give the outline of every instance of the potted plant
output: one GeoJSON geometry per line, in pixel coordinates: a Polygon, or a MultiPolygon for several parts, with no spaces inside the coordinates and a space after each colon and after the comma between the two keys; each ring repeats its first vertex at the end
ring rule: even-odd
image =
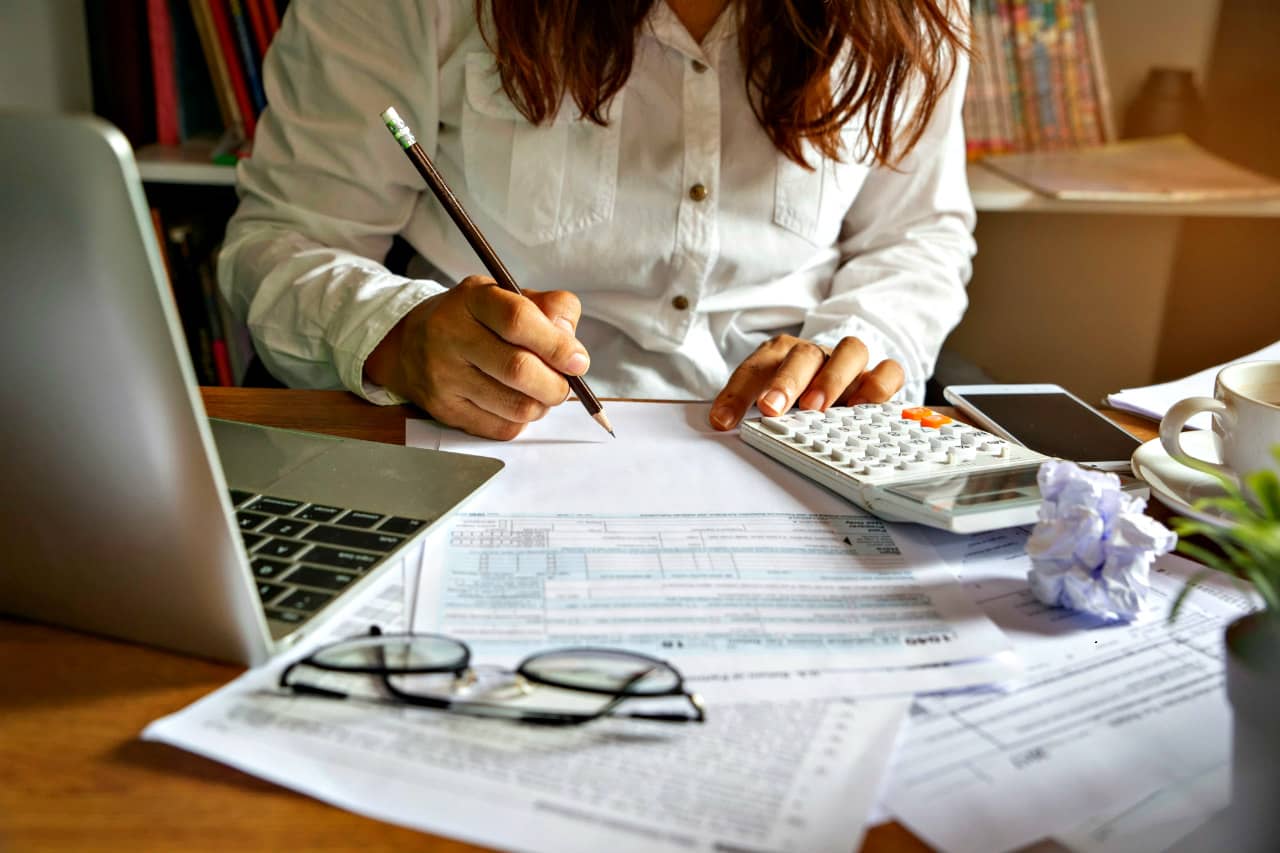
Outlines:
{"type": "MultiPolygon", "coordinates": [[[[1209,567],[1250,580],[1263,600],[1264,607],[1233,622],[1225,631],[1225,663],[1227,695],[1233,710],[1232,805],[1206,828],[1215,842],[1229,842],[1233,850],[1275,850],[1280,842],[1280,479],[1275,470],[1262,470],[1245,476],[1240,484],[1212,470],[1201,468],[1221,480],[1225,495],[1196,501],[1195,508],[1231,520],[1230,526],[1219,526],[1192,518],[1176,517],[1171,524],[1179,536],[1178,550],[1209,567]],[[1190,535],[1202,537],[1216,548],[1187,539],[1190,535]]],[[[1188,591],[1203,577],[1195,577],[1174,604],[1172,619],[1188,591]]],[[[1272,450],[1280,470],[1280,445],[1272,450]]],[[[1195,837],[1211,840],[1198,832],[1195,837]]]]}

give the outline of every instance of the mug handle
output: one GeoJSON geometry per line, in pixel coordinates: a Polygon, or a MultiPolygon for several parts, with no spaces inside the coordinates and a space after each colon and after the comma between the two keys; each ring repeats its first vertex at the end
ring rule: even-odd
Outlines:
{"type": "Polygon", "coordinates": [[[1160,422],[1159,431],[1160,440],[1167,453],[1176,460],[1187,464],[1188,459],[1198,463],[1192,467],[1204,467],[1213,469],[1231,479],[1236,476],[1228,466],[1187,453],[1181,446],[1181,435],[1186,422],[1195,415],[1203,411],[1211,413],[1222,425],[1224,429],[1230,429],[1234,421],[1234,415],[1223,401],[1209,397],[1194,397],[1181,400],[1172,406],[1160,422]]]}

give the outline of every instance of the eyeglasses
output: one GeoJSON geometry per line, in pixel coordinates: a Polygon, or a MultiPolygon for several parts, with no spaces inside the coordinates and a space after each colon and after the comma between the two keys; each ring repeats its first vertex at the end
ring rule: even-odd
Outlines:
{"type": "Polygon", "coordinates": [[[368,634],[334,642],[289,665],[280,675],[279,687],[304,695],[335,699],[368,698],[470,715],[549,725],[575,725],[610,716],[670,723],[704,722],[705,714],[700,697],[685,688],[682,675],[669,662],[637,653],[601,648],[565,648],[527,656],[515,669],[472,669],[470,648],[462,642],[440,634],[384,633],[375,625],[368,634]],[[386,694],[381,697],[370,697],[338,689],[326,672],[377,677],[386,694]],[[635,704],[685,699],[691,710],[639,710],[635,704]],[[632,708],[619,709],[624,702],[632,702],[632,708]]]}

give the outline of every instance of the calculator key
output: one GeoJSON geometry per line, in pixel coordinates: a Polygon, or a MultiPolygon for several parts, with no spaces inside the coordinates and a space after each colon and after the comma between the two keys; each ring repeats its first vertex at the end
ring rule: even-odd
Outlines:
{"type": "Polygon", "coordinates": [[[830,455],[833,461],[837,463],[845,463],[849,461],[851,456],[848,450],[843,448],[835,447],[830,451],[830,455]]]}
{"type": "Polygon", "coordinates": [[[306,562],[319,564],[343,569],[366,570],[380,561],[382,557],[371,554],[319,546],[313,546],[305,556],[306,562]]]}
{"type": "Polygon", "coordinates": [[[270,497],[261,497],[248,507],[257,512],[264,512],[279,515],[288,515],[302,506],[302,502],[293,500],[270,497]]]}
{"type": "Polygon", "coordinates": [[[233,506],[238,506],[248,501],[254,497],[254,493],[242,490],[229,489],[229,495],[233,506]]]}
{"type": "Polygon", "coordinates": [[[278,518],[263,529],[263,532],[279,536],[292,537],[298,536],[300,532],[306,529],[309,525],[308,523],[291,518],[278,518]]]}
{"type": "Polygon", "coordinates": [[[306,546],[305,542],[277,539],[271,539],[258,550],[258,554],[272,557],[287,558],[294,556],[306,546]]]}
{"type": "Polygon", "coordinates": [[[938,413],[934,413],[921,419],[920,422],[923,426],[937,428],[952,423],[953,419],[946,415],[938,413]]]}
{"type": "Polygon", "coordinates": [[[391,517],[384,522],[376,529],[386,532],[396,534],[407,535],[415,532],[425,525],[426,522],[421,520],[403,517],[391,517]]]}
{"type": "Polygon", "coordinates": [[[929,415],[934,414],[933,410],[927,407],[908,407],[901,410],[901,417],[910,420],[919,421],[923,418],[929,415]]]}
{"type": "Polygon", "coordinates": [[[271,517],[267,515],[248,511],[240,511],[236,513],[237,522],[241,530],[254,530],[271,517]]]}
{"type": "Polygon", "coordinates": [[[307,541],[380,552],[388,552],[395,549],[403,542],[403,538],[387,534],[348,529],[332,526],[318,525],[301,537],[307,541]]]}
{"type": "Polygon", "coordinates": [[[779,417],[766,417],[761,420],[762,426],[769,431],[775,434],[785,437],[791,434],[792,430],[787,421],[779,417]]]}
{"type": "Polygon", "coordinates": [[[284,562],[263,558],[256,558],[251,561],[251,565],[254,575],[259,578],[277,578],[281,576],[290,568],[291,564],[284,562]]]}
{"type": "Polygon", "coordinates": [[[258,544],[266,539],[264,535],[256,533],[246,532],[242,532],[242,538],[244,542],[246,550],[251,550],[258,544]]]}
{"type": "Polygon", "coordinates": [[[344,510],[334,507],[316,504],[312,504],[297,514],[295,517],[301,519],[318,522],[330,522],[344,510]]]}
{"type": "Polygon", "coordinates": [[[302,613],[272,609],[267,609],[266,614],[269,619],[287,623],[295,624],[304,621],[306,617],[302,613]]]}
{"type": "Polygon", "coordinates": [[[336,571],[308,566],[302,566],[288,576],[287,580],[291,583],[303,586],[316,587],[329,590],[341,590],[357,579],[358,573],[336,571]]]}
{"type": "Polygon", "coordinates": [[[264,582],[258,582],[257,588],[260,599],[264,604],[269,603],[286,591],[287,587],[275,584],[264,582]]]}
{"type": "Polygon", "coordinates": [[[315,611],[329,602],[333,597],[332,595],[308,590],[297,589],[276,604],[277,607],[286,608],[307,612],[315,611]]]}
{"type": "Polygon", "coordinates": [[[353,527],[364,528],[371,528],[385,517],[383,515],[374,513],[357,511],[352,510],[347,513],[335,523],[353,527]]]}

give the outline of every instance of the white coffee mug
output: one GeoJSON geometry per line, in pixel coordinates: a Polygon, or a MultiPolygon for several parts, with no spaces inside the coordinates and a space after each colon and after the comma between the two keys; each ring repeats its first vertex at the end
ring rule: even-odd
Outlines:
{"type": "Polygon", "coordinates": [[[1181,400],[1170,409],[1160,423],[1160,440],[1170,456],[1181,461],[1188,457],[1217,470],[1238,482],[1240,476],[1265,468],[1280,469],[1272,450],[1280,441],[1280,360],[1237,363],[1221,370],[1216,377],[1214,397],[1195,397],[1181,400]],[[1181,447],[1180,436],[1186,421],[1201,411],[1211,412],[1223,464],[1192,456],[1181,447]]]}

